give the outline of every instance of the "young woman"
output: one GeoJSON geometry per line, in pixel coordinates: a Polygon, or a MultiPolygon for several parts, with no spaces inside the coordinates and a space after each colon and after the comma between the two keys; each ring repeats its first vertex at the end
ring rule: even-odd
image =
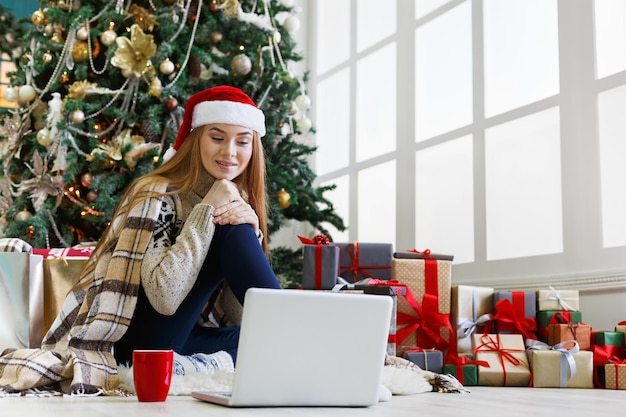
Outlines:
{"type": "Polygon", "coordinates": [[[0,389],[19,390],[60,382],[70,384],[62,390],[77,393],[105,393],[117,387],[117,364],[131,363],[133,349],[168,348],[182,355],[219,352],[212,359],[218,367],[232,368],[236,355],[239,332],[238,327],[210,328],[198,326],[198,319],[209,298],[225,281],[241,304],[249,287],[281,288],[267,260],[267,245],[263,238],[266,228],[265,166],[261,138],[265,133],[264,114],[244,92],[234,87],[220,86],[201,91],[188,100],[182,125],[173,148],[164,164],[131,185],[123,197],[109,227],[81,273],[77,283],[45,338],[41,350],[33,352],[16,351],[0,357],[0,389]],[[25,360],[32,366],[23,366],[25,360]]]}

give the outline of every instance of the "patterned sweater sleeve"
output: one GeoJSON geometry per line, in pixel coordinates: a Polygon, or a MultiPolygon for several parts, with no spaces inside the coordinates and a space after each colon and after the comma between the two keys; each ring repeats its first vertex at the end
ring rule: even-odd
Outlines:
{"type": "Polygon", "coordinates": [[[142,263],[141,276],[142,285],[147,296],[154,309],[160,313],[166,315],[173,315],[195,283],[206,256],[214,234],[215,227],[212,221],[213,207],[207,204],[198,204],[192,209],[178,234],[178,230],[176,211],[176,203],[172,197],[164,197],[153,235],[142,263]]]}

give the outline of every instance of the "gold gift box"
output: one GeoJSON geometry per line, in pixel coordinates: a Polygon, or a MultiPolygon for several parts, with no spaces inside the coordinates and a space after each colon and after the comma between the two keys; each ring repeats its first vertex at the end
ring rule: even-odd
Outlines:
{"type": "Polygon", "coordinates": [[[531,374],[524,343],[522,335],[518,334],[495,334],[479,335],[473,334],[472,339],[475,360],[480,361],[486,361],[490,366],[478,366],[478,385],[485,386],[528,386],[531,378],[531,374]]]}
{"type": "Polygon", "coordinates": [[[531,367],[533,378],[533,387],[538,388],[593,388],[593,353],[590,351],[581,351],[571,354],[576,364],[576,372],[567,379],[563,387],[561,383],[561,366],[567,366],[567,362],[563,360],[563,353],[553,350],[531,350],[528,355],[531,367]]]}
{"type": "Polygon", "coordinates": [[[605,381],[606,389],[626,390],[626,364],[616,364],[610,363],[605,365],[605,381]]]}

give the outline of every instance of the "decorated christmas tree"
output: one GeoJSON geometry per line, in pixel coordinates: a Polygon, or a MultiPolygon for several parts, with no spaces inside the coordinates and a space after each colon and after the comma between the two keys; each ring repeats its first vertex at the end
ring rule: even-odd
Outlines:
{"type": "MultiPolygon", "coordinates": [[[[319,233],[327,234],[324,222],[343,230],[343,223],[323,193],[332,187],[314,186],[315,175],[307,160],[315,149],[298,139],[312,128],[306,113],[311,103],[306,92],[306,75],[295,74],[294,64],[302,59],[292,35],[300,26],[292,0],[112,0],[108,1],[74,0],[43,1],[32,15],[32,23],[20,40],[21,50],[5,98],[18,104],[18,109],[5,111],[0,121],[0,236],[22,238],[36,247],[64,247],[98,240],[110,220],[122,194],[130,182],[162,163],[162,156],[173,142],[181,122],[186,101],[192,94],[212,86],[226,84],[239,87],[251,96],[266,115],[267,134],[263,139],[267,162],[270,211],[270,236],[284,225],[285,218],[306,221],[319,233]]],[[[287,286],[295,282],[301,271],[300,250],[278,247],[272,250],[273,265],[287,286]]]]}

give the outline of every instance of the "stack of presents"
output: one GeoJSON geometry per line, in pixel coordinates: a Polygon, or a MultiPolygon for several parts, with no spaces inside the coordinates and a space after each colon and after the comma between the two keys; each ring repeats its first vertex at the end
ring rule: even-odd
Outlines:
{"type": "Polygon", "coordinates": [[[390,243],[331,243],[321,235],[313,239],[300,238],[304,244],[304,264],[302,288],[308,290],[345,291],[393,297],[395,307],[390,328],[387,353],[409,359],[423,369],[454,375],[463,385],[626,389],[626,353],[625,349],[626,321],[618,324],[610,331],[596,330],[585,324],[579,309],[579,290],[560,290],[551,287],[535,291],[503,291],[485,287],[466,285],[452,285],[452,256],[414,250],[394,252],[390,243]]]}

